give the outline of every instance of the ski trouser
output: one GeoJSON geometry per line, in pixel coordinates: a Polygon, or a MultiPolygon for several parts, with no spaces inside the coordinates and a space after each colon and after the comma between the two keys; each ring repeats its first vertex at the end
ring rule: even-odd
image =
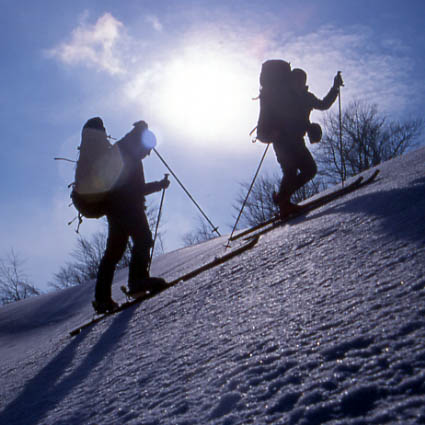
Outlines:
{"type": "Polygon", "coordinates": [[[310,152],[306,146],[303,137],[288,138],[286,135],[284,140],[278,139],[273,145],[277,159],[281,167],[283,174],[279,192],[279,200],[283,202],[289,202],[292,195],[309,181],[313,179],[317,172],[317,166],[310,152]]]}
{"type": "Polygon", "coordinates": [[[95,292],[95,299],[101,301],[111,299],[111,290],[113,278],[116,266],[121,259],[127,247],[128,242],[131,237],[133,245],[132,245],[128,280],[129,284],[149,277],[148,269],[150,258],[150,249],[152,245],[152,236],[144,209],[135,209],[137,210],[120,214],[115,212],[107,215],[108,223],[108,237],[105,251],[99,266],[97,277],[95,292]]]}

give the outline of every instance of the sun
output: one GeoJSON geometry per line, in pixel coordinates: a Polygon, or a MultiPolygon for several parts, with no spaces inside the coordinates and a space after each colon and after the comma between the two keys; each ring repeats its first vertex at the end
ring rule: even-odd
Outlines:
{"type": "Polygon", "coordinates": [[[168,64],[163,74],[162,82],[158,98],[158,104],[162,119],[170,128],[189,139],[199,143],[210,142],[219,138],[229,137],[242,126],[244,134],[252,122],[252,103],[251,99],[258,87],[257,81],[250,79],[242,64],[232,55],[220,52],[203,51],[199,50],[191,50],[181,57],[177,57],[168,64]]]}

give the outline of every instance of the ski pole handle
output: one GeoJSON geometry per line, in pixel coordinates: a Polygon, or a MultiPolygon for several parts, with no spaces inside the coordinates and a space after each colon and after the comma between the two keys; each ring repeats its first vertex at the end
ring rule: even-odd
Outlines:
{"type": "MultiPolygon", "coordinates": [[[[170,175],[169,173],[165,173],[164,176],[163,180],[169,184],[169,175],[170,175]]],[[[168,185],[167,186],[168,188],[168,185]]],[[[165,188],[164,189],[165,191],[165,188]]]]}
{"type": "Polygon", "coordinates": [[[339,88],[344,86],[344,84],[341,73],[343,72],[341,71],[337,71],[337,76],[335,78],[335,82],[339,83],[338,84],[338,90],[339,88]]]}

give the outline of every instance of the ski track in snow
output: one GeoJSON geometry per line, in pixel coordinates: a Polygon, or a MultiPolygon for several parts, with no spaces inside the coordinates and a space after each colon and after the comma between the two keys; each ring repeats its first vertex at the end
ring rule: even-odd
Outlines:
{"type": "MultiPolygon", "coordinates": [[[[72,327],[90,317],[93,284],[45,296],[49,303],[34,299],[0,309],[0,351],[2,362],[0,370],[0,424],[7,424],[288,424],[425,424],[425,169],[425,148],[380,166],[381,172],[376,182],[315,211],[307,216],[263,235],[253,249],[186,282],[180,283],[151,300],[110,317],[71,339],[67,333],[72,327]],[[7,315],[8,327],[1,325],[7,315]],[[34,316],[39,318],[34,329],[34,316]]],[[[177,264],[195,253],[197,247],[180,251],[158,260],[156,270],[177,270],[177,264]]],[[[201,245],[200,252],[222,249],[222,239],[201,245]]],[[[115,290],[127,277],[124,270],[116,278],[115,290]]]]}

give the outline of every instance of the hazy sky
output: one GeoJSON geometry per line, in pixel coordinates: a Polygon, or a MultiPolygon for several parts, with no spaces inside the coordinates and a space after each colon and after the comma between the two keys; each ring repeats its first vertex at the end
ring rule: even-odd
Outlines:
{"type": "MultiPolygon", "coordinates": [[[[251,99],[259,94],[258,76],[262,61],[269,58],[283,58],[307,71],[310,90],[320,97],[326,94],[337,70],[342,70],[345,83],[342,94],[343,105],[354,99],[371,101],[394,118],[423,117],[425,61],[425,3],[421,0],[404,2],[389,0],[362,1],[202,0],[48,1],[1,1],[2,19],[0,43],[2,52],[1,91],[2,148],[0,230],[0,257],[12,248],[26,261],[25,268],[31,282],[42,288],[69,259],[76,240],[75,227],[66,225],[75,215],[75,209],[67,207],[70,201],[67,186],[73,180],[74,164],[52,160],[56,155],[76,160],[82,125],[90,117],[101,116],[110,135],[121,138],[137,120],[145,119],[159,139],[159,151],[222,233],[228,233],[233,223],[232,203],[240,189],[239,182],[251,180],[265,146],[251,143],[249,132],[256,124],[259,104],[251,99]]],[[[166,251],[182,246],[181,237],[198,225],[198,212],[174,180],[166,194],[163,217],[166,251]]],[[[147,180],[160,180],[167,171],[153,153],[144,163],[147,180]]],[[[85,219],[80,233],[87,237],[103,225],[98,221],[85,219]]],[[[262,173],[280,171],[271,150],[262,173]]],[[[152,203],[159,202],[160,194],[150,196],[152,203]]],[[[313,119],[320,120],[320,114],[314,114],[313,119]]]]}

